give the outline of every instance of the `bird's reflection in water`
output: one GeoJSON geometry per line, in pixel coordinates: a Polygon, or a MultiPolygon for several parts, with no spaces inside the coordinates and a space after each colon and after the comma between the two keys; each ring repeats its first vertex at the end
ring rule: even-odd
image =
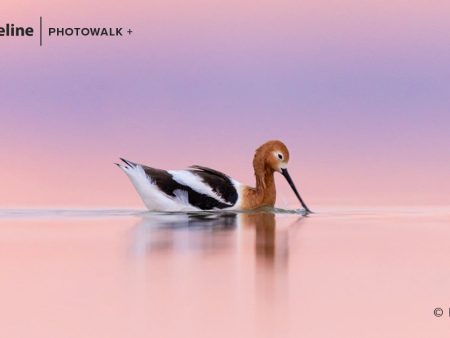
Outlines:
{"type": "Polygon", "coordinates": [[[254,213],[242,214],[240,219],[243,226],[254,229],[255,235],[255,250],[257,262],[267,267],[272,268],[277,264],[286,265],[288,257],[288,245],[287,232],[276,231],[276,221],[275,214],[270,212],[263,212],[259,213],[254,213]]]}
{"type": "MultiPolygon", "coordinates": [[[[264,316],[263,320],[276,317],[282,318],[281,309],[285,307],[289,298],[288,272],[289,264],[289,246],[290,238],[297,227],[292,216],[275,214],[271,212],[259,212],[257,213],[213,213],[191,214],[162,214],[148,213],[137,223],[133,230],[130,252],[133,258],[152,259],[181,258],[182,264],[189,264],[191,274],[203,273],[192,254],[214,259],[216,253],[220,253],[221,259],[219,265],[226,261],[223,272],[227,274],[228,278],[241,280],[245,289],[245,283],[253,281],[256,299],[261,303],[261,309],[271,309],[257,315],[264,316]],[[192,257],[194,261],[184,260],[185,257],[192,257]]],[[[185,274],[184,270],[180,269],[180,273],[185,274]]]]}
{"type": "Polygon", "coordinates": [[[194,250],[205,251],[229,249],[237,245],[238,237],[235,230],[242,229],[242,237],[254,232],[255,242],[255,252],[258,263],[269,268],[282,268],[287,266],[289,251],[289,228],[277,229],[276,214],[269,212],[245,213],[233,213],[178,213],[174,214],[152,213],[145,214],[132,230],[132,240],[131,251],[136,255],[159,251],[194,250]]]}
{"type": "Polygon", "coordinates": [[[208,213],[194,214],[179,213],[175,214],[146,214],[138,223],[133,230],[131,251],[135,256],[158,251],[209,251],[222,250],[234,246],[233,231],[237,226],[237,215],[234,213],[208,213]]]}
{"type": "Polygon", "coordinates": [[[281,321],[284,312],[279,309],[285,308],[289,298],[289,282],[288,278],[289,258],[289,243],[298,222],[303,218],[300,218],[286,226],[286,219],[278,220],[280,224],[277,227],[277,219],[282,217],[270,212],[259,212],[261,213],[241,214],[241,224],[248,229],[254,229],[255,237],[255,253],[256,259],[255,274],[255,287],[257,299],[261,304],[261,309],[271,309],[259,314],[263,316],[262,320],[273,320],[278,317],[281,321]]]}

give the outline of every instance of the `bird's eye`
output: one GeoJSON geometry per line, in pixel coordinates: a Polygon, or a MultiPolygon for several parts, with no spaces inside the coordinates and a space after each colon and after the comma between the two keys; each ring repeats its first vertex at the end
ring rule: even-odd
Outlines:
{"type": "Polygon", "coordinates": [[[283,160],[283,155],[279,153],[277,154],[279,155],[277,155],[280,160],[283,160]]]}

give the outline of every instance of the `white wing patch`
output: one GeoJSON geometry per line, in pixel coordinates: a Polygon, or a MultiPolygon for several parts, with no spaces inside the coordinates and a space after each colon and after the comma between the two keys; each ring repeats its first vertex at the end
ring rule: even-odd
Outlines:
{"type": "Polygon", "coordinates": [[[168,173],[172,175],[173,178],[177,183],[188,186],[197,192],[211,197],[220,202],[229,205],[229,202],[225,201],[223,198],[213,191],[213,189],[207,184],[198,176],[189,171],[185,170],[169,170],[168,173]]]}
{"type": "Polygon", "coordinates": [[[178,189],[177,189],[173,191],[175,198],[179,204],[184,205],[188,207],[192,205],[189,204],[188,192],[184,190],[178,189]]]}

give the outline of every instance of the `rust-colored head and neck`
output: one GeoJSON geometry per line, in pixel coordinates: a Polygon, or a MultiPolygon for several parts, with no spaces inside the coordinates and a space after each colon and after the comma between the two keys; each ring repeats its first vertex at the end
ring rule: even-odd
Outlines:
{"type": "Polygon", "coordinates": [[[276,200],[276,191],[274,179],[274,173],[279,172],[285,177],[303,206],[307,212],[311,212],[305,205],[295,187],[287,171],[287,164],[289,160],[289,152],[286,146],[281,141],[273,140],[265,143],[256,150],[253,161],[253,165],[256,179],[256,188],[244,187],[242,208],[245,210],[251,210],[263,207],[273,207],[276,200]]]}

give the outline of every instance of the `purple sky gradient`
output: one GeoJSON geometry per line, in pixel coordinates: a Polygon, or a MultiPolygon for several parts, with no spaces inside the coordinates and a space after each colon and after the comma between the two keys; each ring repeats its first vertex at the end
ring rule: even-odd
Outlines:
{"type": "MultiPolygon", "coordinates": [[[[450,5],[439,2],[362,2],[357,1],[306,3],[265,1],[259,4],[248,2],[138,2],[125,7],[113,1],[108,12],[106,2],[100,2],[101,16],[89,11],[87,3],[81,2],[77,10],[48,2],[45,12],[39,11],[32,3],[27,14],[20,14],[14,2],[7,0],[7,16],[26,23],[43,14],[48,25],[130,25],[134,31],[131,37],[120,40],[51,39],[41,49],[33,40],[1,39],[0,86],[1,145],[2,159],[0,206],[77,205],[140,205],[131,186],[111,164],[119,156],[165,168],[177,168],[196,163],[214,166],[247,183],[253,183],[251,161],[254,149],[267,139],[278,138],[286,142],[291,151],[291,170],[308,202],[323,203],[397,204],[450,202],[450,131],[450,45],[448,37],[450,23],[446,18],[450,5]]],[[[292,196],[280,179],[280,190],[290,201],[292,196]]]]}

